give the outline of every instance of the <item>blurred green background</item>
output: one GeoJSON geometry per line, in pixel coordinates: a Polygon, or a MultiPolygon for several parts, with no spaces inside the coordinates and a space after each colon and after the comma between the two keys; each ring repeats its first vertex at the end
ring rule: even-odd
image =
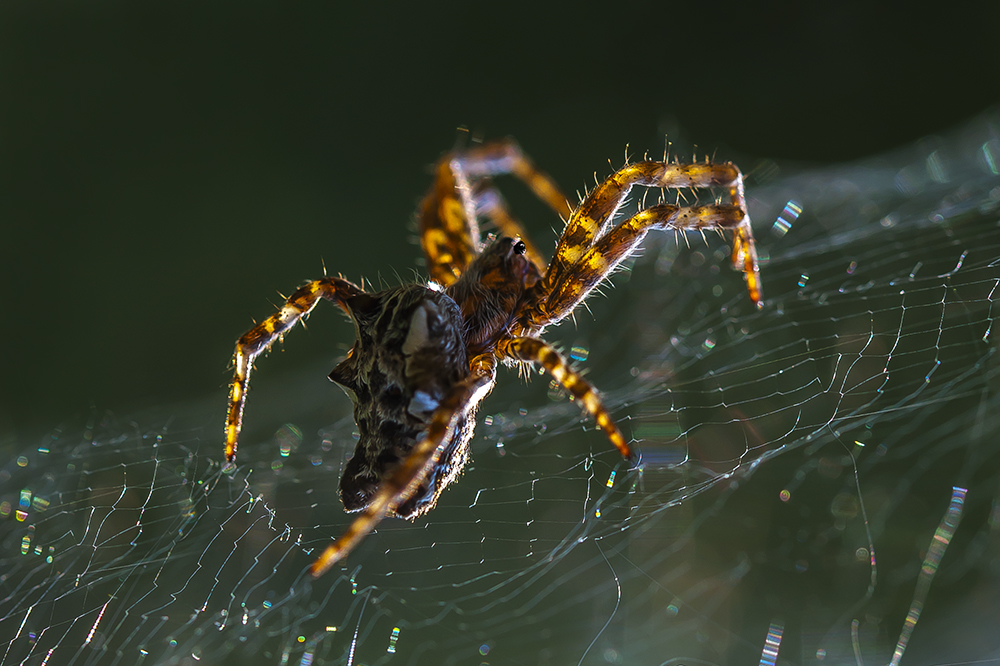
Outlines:
{"type": "MultiPolygon", "coordinates": [[[[1000,100],[1000,90],[987,72],[1000,71],[995,36],[1000,4],[983,2],[959,12],[903,13],[850,3],[773,12],[698,3],[530,5],[467,3],[427,10],[415,4],[354,3],[269,6],[263,3],[45,3],[6,1],[0,7],[0,259],[5,318],[0,366],[0,442],[33,435],[96,407],[125,413],[155,405],[217,396],[220,430],[233,340],[303,280],[321,275],[321,262],[355,280],[410,278],[419,254],[408,227],[417,201],[431,181],[426,167],[456,142],[460,125],[484,137],[512,136],[571,193],[621,162],[626,143],[636,152],[659,151],[666,133],[682,155],[696,149],[729,160],[823,163],[867,156],[953,126],[1000,100]]],[[[338,315],[323,310],[262,367],[261,374],[295,373],[311,365],[321,380],[352,336],[338,315]]],[[[547,243],[553,219],[514,188],[517,209],[540,242],[547,243]]]]}

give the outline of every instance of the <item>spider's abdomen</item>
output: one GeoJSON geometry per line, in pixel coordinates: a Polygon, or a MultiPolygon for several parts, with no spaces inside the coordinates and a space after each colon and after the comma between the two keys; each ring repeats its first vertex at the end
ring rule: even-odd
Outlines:
{"type": "MultiPolygon", "coordinates": [[[[355,403],[354,414],[360,438],[341,478],[340,490],[343,503],[348,511],[357,511],[365,508],[390,470],[406,457],[417,441],[423,437],[430,417],[449,390],[469,374],[462,315],[455,301],[444,293],[419,285],[407,285],[381,292],[360,294],[346,301],[356,326],[356,341],[348,357],[333,370],[329,378],[342,386],[355,403]]],[[[431,509],[442,489],[461,471],[467,457],[474,415],[467,420],[461,417],[438,466],[413,495],[395,509],[395,515],[411,519],[431,509]]]]}

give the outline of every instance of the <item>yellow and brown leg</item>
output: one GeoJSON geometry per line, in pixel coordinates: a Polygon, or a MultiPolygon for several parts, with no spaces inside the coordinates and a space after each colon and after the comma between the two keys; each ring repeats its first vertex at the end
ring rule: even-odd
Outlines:
{"type": "Polygon", "coordinates": [[[603,235],[604,227],[613,217],[635,185],[660,188],[700,188],[723,187],[727,189],[731,206],[740,212],[739,224],[728,226],[735,229],[733,261],[745,273],[751,300],[760,307],[761,302],[760,281],[753,238],[745,200],[742,176],[738,168],[731,164],[673,164],[662,162],[647,161],[625,166],[595,188],[573,213],[557,246],[556,253],[547,270],[541,289],[546,294],[573,278],[586,254],[603,235]]]}
{"type": "Polygon", "coordinates": [[[529,247],[529,256],[540,268],[544,268],[542,256],[526,237],[522,227],[509,213],[498,192],[488,184],[490,178],[500,175],[514,175],[523,181],[536,195],[559,215],[566,218],[572,210],[552,178],[537,169],[513,140],[502,140],[447,154],[435,166],[435,181],[420,206],[419,225],[422,243],[431,277],[446,286],[453,283],[480,251],[480,233],[476,210],[489,217],[505,235],[521,237],[529,247]]]}
{"type": "MultiPolygon", "coordinates": [[[[696,231],[730,229],[738,236],[745,225],[745,214],[738,206],[726,204],[689,207],[661,204],[640,211],[600,238],[580,256],[575,265],[553,284],[545,299],[539,303],[539,313],[535,315],[534,324],[541,326],[563,319],[635,249],[650,230],[696,231]]],[[[750,235],[748,254],[755,260],[756,256],[750,235]]],[[[747,277],[753,299],[755,283],[750,282],[751,273],[747,277]]]]}
{"type": "Polygon", "coordinates": [[[452,437],[459,418],[476,407],[492,388],[495,379],[496,359],[492,352],[474,357],[470,363],[471,374],[452,389],[432,415],[425,437],[417,443],[407,456],[381,483],[371,502],[352,523],[344,534],[328,547],[312,565],[310,571],[313,577],[319,577],[347,555],[388,513],[406,501],[425,480],[438,463],[445,447],[452,437]]]}
{"type": "Polygon", "coordinates": [[[458,174],[462,174],[470,181],[502,175],[513,175],[526,184],[538,198],[559,215],[565,218],[571,213],[571,207],[556,183],[546,174],[538,169],[523,152],[518,144],[511,139],[495,141],[454,153],[449,156],[452,170],[458,174]]]}
{"type": "Polygon", "coordinates": [[[596,423],[605,433],[612,443],[627,460],[631,457],[630,447],[607,411],[593,386],[571,367],[562,355],[549,344],[537,338],[527,337],[519,337],[503,343],[498,347],[500,352],[515,359],[539,364],[552,375],[553,379],[569,392],[595,419],[596,423]]]}
{"type": "Polygon", "coordinates": [[[420,204],[418,216],[421,244],[426,258],[428,271],[431,278],[444,286],[452,285],[480,252],[479,229],[476,217],[468,214],[457,188],[456,178],[451,169],[450,160],[447,155],[436,165],[434,183],[420,204]]]}
{"type": "Polygon", "coordinates": [[[320,298],[328,299],[347,311],[346,299],[364,292],[360,288],[345,279],[337,277],[328,277],[310,282],[292,294],[278,311],[243,335],[237,342],[233,362],[235,370],[230,390],[229,407],[225,433],[225,455],[228,469],[234,465],[249,381],[255,358],[266,350],[314,308],[320,298]]]}

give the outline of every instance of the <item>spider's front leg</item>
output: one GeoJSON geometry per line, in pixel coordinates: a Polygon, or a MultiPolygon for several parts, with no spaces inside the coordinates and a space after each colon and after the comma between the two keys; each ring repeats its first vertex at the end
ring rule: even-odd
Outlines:
{"type": "Polygon", "coordinates": [[[225,455],[228,469],[234,465],[250,376],[255,358],[267,349],[313,309],[321,297],[332,301],[349,313],[345,301],[364,292],[360,288],[345,279],[336,276],[310,282],[292,294],[278,312],[269,317],[246,333],[237,341],[233,361],[235,370],[230,392],[229,407],[225,433],[225,455]]]}
{"type": "Polygon", "coordinates": [[[732,229],[734,234],[733,263],[744,272],[751,300],[760,308],[762,298],[755,246],[745,201],[742,176],[738,168],[731,164],[674,164],[648,161],[625,166],[593,190],[573,213],[559,242],[553,259],[540,286],[543,305],[538,324],[558,321],[568,315],[576,305],[634,249],[650,229],[732,229]],[[726,187],[731,203],[727,205],[686,207],[657,205],[653,215],[638,214],[606,234],[603,230],[635,185],[663,188],[697,188],[726,187]]]}
{"type": "Polygon", "coordinates": [[[537,169],[514,141],[508,139],[450,153],[444,156],[435,166],[435,182],[421,204],[419,214],[421,240],[431,278],[447,287],[455,282],[481,250],[478,214],[484,215],[495,224],[503,235],[521,238],[527,245],[527,256],[542,272],[545,267],[543,256],[527,237],[522,227],[510,214],[503,198],[489,180],[494,176],[511,174],[519,178],[546,204],[565,219],[571,211],[566,199],[550,177],[537,169]]]}
{"type": "Polygon", "coordinates": [[[600,238],[580,257],[571,275],[567,275],[555,283],[543,304],[543,318],[551,318],[556,321],[565,317],[625,258],[631,254],[650,230],[701,231],[707,229],[732,229],[736,235],[735,241],[734,261],[751,261],[752,269],[748,267],[747,279],[752,299],[760,299],[756,274],[756,254],[750,237],[749,248],[745,248],[740,234],[744,228],[744,214],[737,206],[724,204],[690,207],[661,204],[640,211],[600,238]],[[746,254],[737,256],[737,250],[746,254]]]}
{"type": "Polygon", "coordinates": [[[559,384],[565,389],[594,417],[597,424],[605,433],[625,459],[630,459],[632,454],[628,444],[601,401],[594,387],[571,367],[565,359],[549,344],[537,338],[527,337],[519,337],[503,343],[499,346],[501,352],[515,359],[539,364],[546,369],[559,384]]]}
{"type": "Polygon", "coordinates": [[[326,549],[309,569],[313,577],[319,577],[347,555],[389,512],[405,502],[426,479],[439,462],[445,446],[450,440],[459,418],[464,414],[474,419],[473,411],[492,388],[495,378],[496,358],[491,352],[474,357],[470,363],[471,374],[453,388],[445,397],[432,415],[424,438],[419,440],[407,456],[381,483],[371,502],[353,522],[345,533],[326,549]]]}

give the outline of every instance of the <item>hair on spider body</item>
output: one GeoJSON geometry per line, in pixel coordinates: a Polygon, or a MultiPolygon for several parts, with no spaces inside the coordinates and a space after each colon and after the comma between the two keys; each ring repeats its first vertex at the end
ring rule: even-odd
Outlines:
{"type": "Polygon", "coordinates": [[[528,288],[537,283],[540,277],[537,267],[525,258],[526,245],[519,239],[499,236],[471,262],[466,270],[455,283],[446,288],[446,293],[453,298],[460,307],[465,323],[465,339],[471,356],[493,350],[500,338],[507,334],[510,327],[528,288]]]}

